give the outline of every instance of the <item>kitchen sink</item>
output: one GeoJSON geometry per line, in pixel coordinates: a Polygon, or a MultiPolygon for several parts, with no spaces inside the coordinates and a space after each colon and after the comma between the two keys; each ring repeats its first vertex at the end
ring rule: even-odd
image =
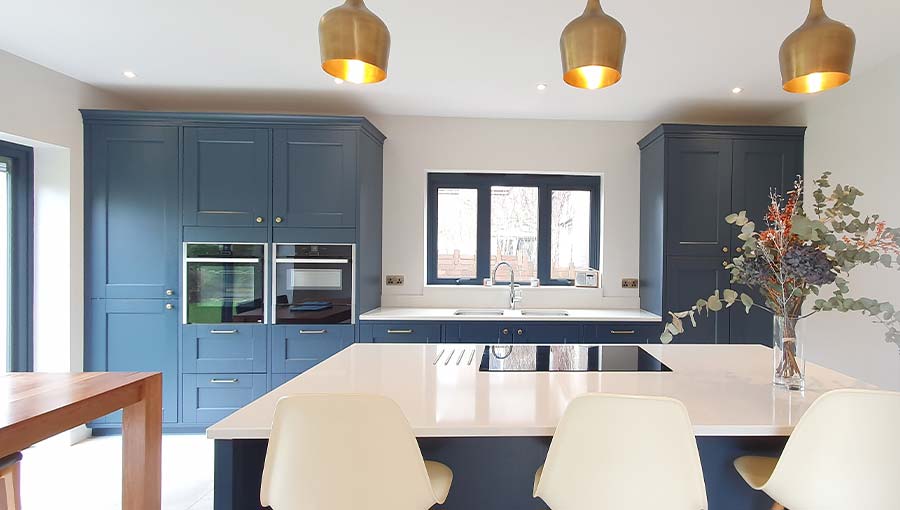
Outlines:
{"type": "Polygon", "coordinates": [[[454,313],[455,316],[504,316],[504,310],[500,309],[465,309],[463,310],[456,310],[454,313]]]}
{"type": "Polygon", "coordinates": [[[566,311],[562,310],[522,310],[521,313],[522,316],[528,316],[551,317],[566,317],[570,314],[566,311]]]}

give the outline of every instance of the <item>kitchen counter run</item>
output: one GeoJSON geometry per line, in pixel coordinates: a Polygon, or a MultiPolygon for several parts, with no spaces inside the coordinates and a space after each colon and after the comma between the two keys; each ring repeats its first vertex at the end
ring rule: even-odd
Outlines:
{"type": "Polygon", "coordinates": [[[502,316],[486,314],[480,315],[453,315],[457,310],[483,310],[488,308],[469,309],[465,308],[398,308],[385,307],[375,309],[360,315],[360,321],[533,321],[548,322],[567,321],[584,322],[588,321],[605,322],[661,322],[661,316],[639,309],[564,309],[568,316],[523,315],[521,310],[505,310],[502,316]]]}

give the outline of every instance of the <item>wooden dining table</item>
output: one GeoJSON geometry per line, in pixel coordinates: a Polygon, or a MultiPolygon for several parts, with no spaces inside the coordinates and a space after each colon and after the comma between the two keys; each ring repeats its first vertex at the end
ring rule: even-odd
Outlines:
{"type": "Polygon", "coordinates": [[[123,442],[122,467],[122,510],[159,510],[161,505],[162,377],[161,373],[125,372],[97,373],[16,373],[0,374],[0,458],[25,449],[43,440],[121,409],[123,442]]]}

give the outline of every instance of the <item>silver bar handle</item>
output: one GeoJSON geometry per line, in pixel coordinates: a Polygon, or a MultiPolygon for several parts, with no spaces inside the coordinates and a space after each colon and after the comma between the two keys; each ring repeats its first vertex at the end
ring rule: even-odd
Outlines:
{"type": "Polygon", "coordinates": [[[610,333],[619,335],[620,334],[634,334],[636,330],[611,330],[610,333]]]}
{"type": "Polygon", "coordinates": [[[389,334],[410,334],[414,333],[414,330],[410,329],[388,329],[387,332],[389,334]]]}
{"type": "Polygon", "coordinates": [[[299,329],[299,334],[303,335],[304,334],[317,334],[315,335],[323,334],[327,333],[327,330],[323,329],[317,330],[305,330],[301,329],[300,331],[299,329]]]}
{"type": "Polygon", "coordinates": [[[343,258],[332,259],[320,258],[276,258],[275,263],[287,263],[332,264],[342,264],[349,263],[349,259],[343,258]]]}
{"type": "Polygon", "coordinates": [[[237,334],[238,330],[234,329],[228,330],[220,330],[214,329],[209,331],[210,334],[217,335],[226,335],[237,334]]]}
{"type": "Polygon", "coordinates": [[[234,384],[239,382],[239,379],[235,378],[229,379],[222,379],[214,378],[209,380],[209,382],[215,384],[234,384]]]}
{"type": "Polygon", "coordinates": [[[191,263],[202,263],[204,262],[209,263],[259,263],[261,259],[257,258],[214,258],[194,257],[186,258],[186,262],[191,263]]]}

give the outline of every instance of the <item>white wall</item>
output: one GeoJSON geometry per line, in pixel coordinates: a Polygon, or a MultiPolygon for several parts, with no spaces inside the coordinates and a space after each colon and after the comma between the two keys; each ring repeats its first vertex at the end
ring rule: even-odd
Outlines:
{"type": "Polygon", "coordinates": [[[83,362],[83,131],[79,108],[135,108],[134,104],[108,93],[0,50],[0,139],[35,147],[35,302],[34,315],[35,369],[42,371],[77,371],[82,369],[83,362]]]}
{"type": "Polygon", "coordinates": [[[458,171],[555,172],[603,175],[602,261],[602,289],[550,288],[524,289],[523,306],[585,308],[638,306],[638,290],[621,288],[621,278],[638,277],[639,223],[639,151],[636,142],[656,126],[650,123],[503,120],[418,117],[371,117],[372,122],[388,136],[384,151],[384,191],[383,270],[385,274],[403,274],[405,278],[404,286],[383,288],[383,306],[504,306],[506,290],[477,287],[425,286],[425,241],[426,171],[458,171]]]}
{"type": "MultiPolygon", "coordinates": [[[[805,144],[805,174],[807,178],[807,193],[811,193],[813,179],[826,170],[833,172],[832,183],[847,183],[859,188],[866,194],[855,204],[863,213],[879,213],[891,226],[900,227],[900,89],[900,55],[884,63],[876,69],[855,77],[849,84],[841,88],[823,93],[777,119],[781,123],[799,123],[808,125],[805,144]]],[[[807,346],[809,359],[886,388],[900,389],[900,353],[897,346],[883,342],[883,328],[856,314],[826,313],[812,317],[807,327],[807,346]]],[[[900,307],[900,272],[874,268],[857,268],[850,276],[853,297],[868,297],[889,301],[900,307]]]]}

